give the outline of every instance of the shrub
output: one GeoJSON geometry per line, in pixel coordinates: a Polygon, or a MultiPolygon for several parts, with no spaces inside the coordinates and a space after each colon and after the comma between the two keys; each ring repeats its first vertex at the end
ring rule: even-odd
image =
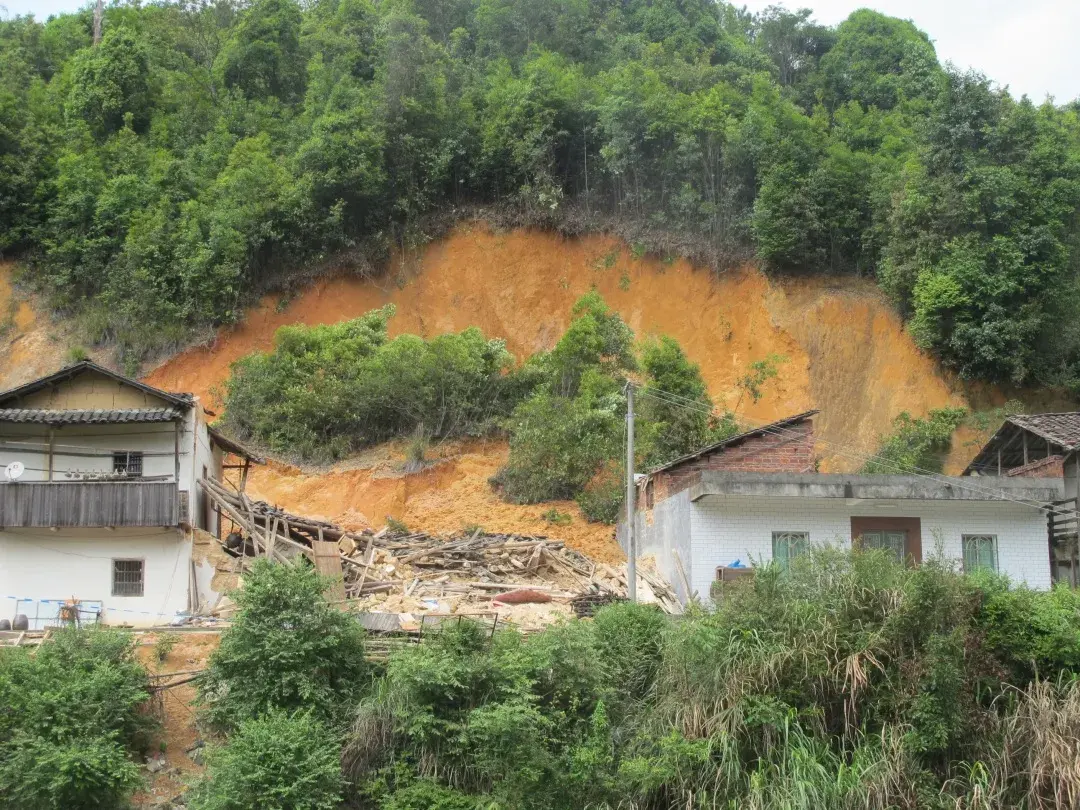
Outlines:
{"type": "Polygon", "coordinates": [[[223,633],[220,645],[212,655],[204,678],[200,682],[200,697],[204,701],[206,715],[214,726],[225,731],[274,709],[286,711],[310,710],[316,718],[331,725],[348,722],[348,715],[340,709],[354,700],[369,686],[370,673],[364,658],[363,630],[352,617],[329,606],[321,593],[326,581],[306,565],[284,567],[259,558],[242,588],[233,594],[239,609],[231,627],[223,633]]]}
{"type": "Polygon", "coordinates": [[[624,472],[625,466],[609,461],[585,486],[575,499],[587,519],[594,522],[616,523],[620,516],[620,511],[623,507],[625,489],[624,472]]]}
{"type": "Polygon", "coordinates": [[[661,659],[662,635],[667,625],[667,618],[654,606],[628,603],[605,606],[594,616],[592,624],[599,664],[604,670],[606,681],[617,688],[616,698],[620,703],[642,699],[647,693],[655,679],[661,659]]]}
{"type": "Polygon", "coordinates": [[[509,372],[513,360],[501,340],[488,340],[475,328],[426,340],[408,334],[389,340],[386,326],[394,311],[390,306],[353,320],[331,325],[282,327],[275,336],[275,348],[270,354],[253,354],[235,363],[227,388],[225,426],[241,437],[252,439],[276,451],[325,462],[371,443],[418,433],[429,439],[474,434],[485,430],[495,418],[505,416],[513,406],[517,382],[509,372]]]}
{"type": "Polygon", "coordinates": [[[926,419],[913,418],[906,411],[894,418],[892,434],[883,438],[876,454],[864,465],[863,472],[891,474],[916,470],[941,472],[944,454],[950,446],[953,433],[968,414],[964,408],[944,408],[930,411],[926,419]]]}
{"type": "Polygon", "coordinates": [[[151,721],[139,711],[148,696],[146,671],[135,661],[132,637],[118,631],[98,628],[87,630],[66,629],[55,631],[49,643],[41,645],[33,654],[24,648],[0,650],[0,788],[0,807],[16,809],[115,808],[126,806],[126,797],[139,782],[139,771],[129,758],[129,751],[145,743],[151,721]]]}
{"type": "Polygon", "coordinates": [[[590,621],[571,621],[526,637],[499,631],[490,640],[482,627],[466,623],[392,656],[383,679],[363,702],[345,752],[350,774],[371,806],[401,810],[431,806],[453,810],[495,806],[516,810],[576,810],[582,807],[811,808],[933,810],[1073,807],[1080,787],[1076,772],[1079,669],[1071,663],[1080,622],[1073,594],[1010,589],[1003,579],[966,576],[933,558],[917,568],[905,567],[886,552],[814,548],[784,571],[771,564],[728,586],[723,602],[712,610],[696,608],[677,622],[644,605],[622,604],[605,607],[590,621]],[[1033,681],[1033,670],[1013,666],[1033,655],[1039,660],[1038,673],[1062,682],[1033,681]]]}
{"type": "Polygon", "coordinates": [[[194,810],[333,810],[340,806],[343,784],[340,766],[340,744],[336,735],[309,713],[290,715],[272,709],[264,717],[242,720],[224,744],[209,746],[206,754],[207,770],[205,777],[194,789],[189,805],[194,810]]]}
{"type": "Polygon", "coordinates": [[[510,459],[495,477],[508,500],[519,503],[531,503],[572,498],[583,489],[607,460],[617,457],[621,449],[622,416],[619,408],[625,409],[625,402],[614,383],[594,372],[581,386],[583,390],[573,399],[544,392],[534,396],[516,408],[510,420],[510,459]]]}
{"type": "Polygon", "coordinates": [[[139,770],[115,734],[81,737],[60,742],[31,734],[18,733],[4,747],[4,761],[0,768],[0,807],[22,810],[37,808],[44,810],[97,810],[128,807],[127,797],[141,782],[139,770]]]}

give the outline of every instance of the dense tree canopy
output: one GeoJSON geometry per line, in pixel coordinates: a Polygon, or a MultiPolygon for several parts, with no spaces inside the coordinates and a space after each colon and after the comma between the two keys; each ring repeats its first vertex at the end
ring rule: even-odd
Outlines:
{"type": "Polygon", "coordinates": [[[940,66],[929,38],[912,24],[864,8],[833,29],[815,24],[811,12],[772,7],[756,16],[715,0],[292,0],[195,0],[182,3],[115,3],[106,10],[103,41],[93,47],[89,10],[39,22],[22,17],[0,22],[0,248],[24,256],[29,275],[61,308],[81,314],[93,340],[114,344],[130,364],[182,342],[197,328],[234,321],[250,297],[330,260],[377,264],[391,247],[430,238],[436,226],[481,207],[501,222],[557,227],[571,233],[606,227],[664,255],[683,254],[716,267],[756,257],[770,271],[875,275],[906,315],[916,339],[966,376],[1080,387],[1080,288],[1080,106],[1017,100],[982,77],[940,66]]]}

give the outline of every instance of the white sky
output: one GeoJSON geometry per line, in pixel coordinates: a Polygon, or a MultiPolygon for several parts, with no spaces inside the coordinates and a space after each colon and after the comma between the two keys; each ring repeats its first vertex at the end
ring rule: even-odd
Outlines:
{"type": "Polygon", "coordinates": [[[1080,0],[888,0],[811,0],[778,2],[765,0],[741,0],[753,12],[774,4],[791,8],[810,7],[817,22],[834,26],[858,8],[869,7],[889,15],[911,20],[933,40],[940,62],[950,61],[960,68],[974,68],[1003,86],[1007,85],[1015,97],[1026,94],[1037,103],[1051,94],[1059,105],[1080,97],[1080,50],[1077,46],[1077,36],[1080,32],[1080,0]]]}
{"type": "MultiPolygon", "coordinates": [[[[1051,94],[1059,104],[1080,97],[1080,47],[1076,44],[1080,30],[1080,0],[896,0],[871,0],[862,3],[852,0],[787,0],[783,4],[790,8],[813,7],[818,22],[835,25],[857,8],[868,6],[890,15],[910,19],[933,39],[941,62],[950,61],[962,68],[972,67],[984,73],[1001,85],[1008,85],[1015,96],[1026,94],[1038,103],[1051,94]]],[[[87,4],[81,0],[0,0],[0,8],[6,8],[9,15],[32,13],[41,20],[61,11],[77,9],[87,4]]],[[[754,12],[774,3],[769,0],[737,0],[754,12]]]]}

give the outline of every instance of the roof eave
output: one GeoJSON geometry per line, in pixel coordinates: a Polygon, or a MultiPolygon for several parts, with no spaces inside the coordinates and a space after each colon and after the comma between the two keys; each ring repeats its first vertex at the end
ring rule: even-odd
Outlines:
{"type": "Polygon", "coordinates": [[[91,361],[85,360],[60,369],[53,373],[0,393],[0,405],[9,400],[19,398],[36,392],[89,371],[99,373],[161,399],[186,410],[193,406],[194,398],[189,394],[184,393],[178,394],[165,391],[120,374],[91,361]]]}

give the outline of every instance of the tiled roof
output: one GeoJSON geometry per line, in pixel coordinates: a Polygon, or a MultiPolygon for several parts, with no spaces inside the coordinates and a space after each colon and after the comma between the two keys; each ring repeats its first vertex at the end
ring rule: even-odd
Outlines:
{"type": "Polygon", "coordinates": [[[1080,443],[1080,412],[1067,412],[1065,413],[1050,413],[1023,415],[1016,415],[1009,417],[1009,421],[1044,438],[1069,450],[1075,449],[1080,443]]]}
{"type": "Polygon", "coordinates": [[[60,410],[38,409],[0,409],[0,422],[32,423],[56,425],[79,424],[136,423],[168,422],[180,418],[180,411],[169,408],[88,410],[72,409],[60,410]]]}

